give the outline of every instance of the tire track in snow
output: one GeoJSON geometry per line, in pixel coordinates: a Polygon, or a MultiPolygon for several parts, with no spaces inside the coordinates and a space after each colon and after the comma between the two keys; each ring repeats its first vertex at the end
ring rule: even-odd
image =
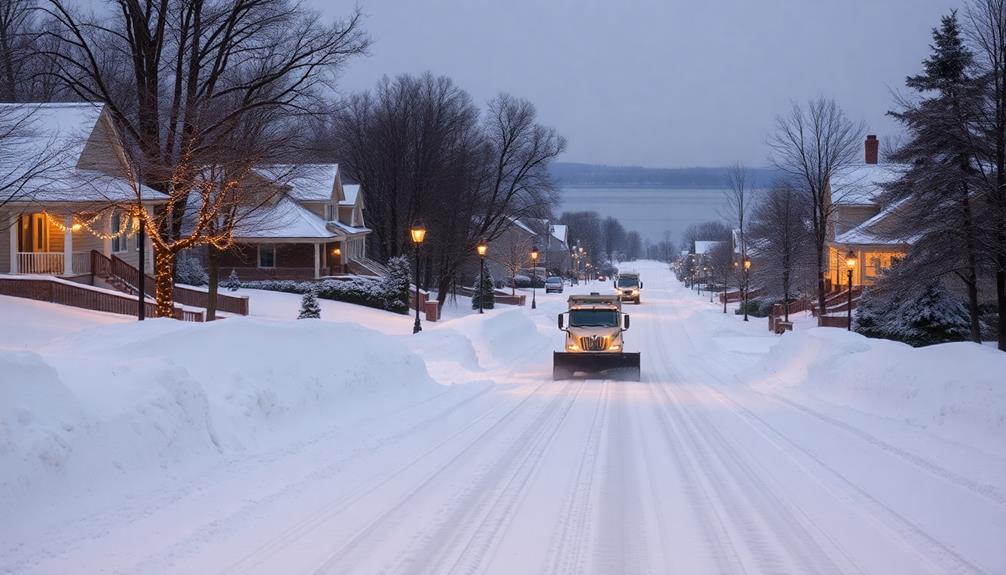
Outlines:
{"type": "Polygon", "coordinates": [[[589,529],[589,522],[593,516],[592,498],[599,464],[601,437],[607,426],[608,412],[610,408],[610,382],[606,379],[595,408],[590,429],[573,482],[568,490],[545,563],[545,572],[555,574],[571,575],[584,572],[585,568],[582,557],[586,547],[585,542],[589,529]]]}
{"type": "MultiPolygon", "coordinates": [[[[225,569],[222,573],[243,573],[260,564],[293,543],[301,537],[335,517],[361,499],[374,492],[417,465],[433,454],[490,418],[499,410],[498,406],[493,406],[468,422],[465,426],[429,447],[403,465],[399,466],[376,482],[368,483],[344,496],[333,499],[305,518],[296,522],[277,536],[260,546],[225,569]]],[[[488,392],[487,388],[405,430],[392,435],[399,439],[412,435],[416,432],[441,422],[445,416],[456,411],[461,406],[475,400],[488,392]]],[[[343,466],[356,457],[349,457],[335,462],[312,474],[308,479],[317,479],[343,466]]],[[[494,422],[494,426],[512,414],[516,409],[540,390],[543,385],[539,385],[507,412],[494,422]]],[[[268,499],[278,499],[291,489],[307,481],[301,481],[268,499]]],[[[381,444],[370,449],[357,449],[355,454],[365,454],[385,446],[381,444]]],[[[253,506],[260,506],[264,501],[256,501],[253,506]]]]}
{"type": "Polygon", "coordinates": [[[803,404],[787,398],[750,389],[754,393],[778,401],[846,432],[877,448],[894,455],[959,487],[972,492],[1002,507],[1006,507],[1006,497],[999,493],[994,486],[977,482],[915,454],[886,442],[867,432],[857,427],[815,410],[803,404]]]}
{"type": "MultiPolygon", "coordinates": [[[[491,503],[486,495],[491,489],[491,485],[478,486],[469,493],[481,502],[462,502],[456,510],[462,513],[487,507],[488,511],[469,536],[449,569],[445,569],[445,562],[426,572],[435,573],[474,573],[485,563],[498,542],[497,538],[509,524],[516,508],[522,500],[528,485],[539,467],[544,456],[586,384],[579,386],[568,401],[561,405],[557,415],[547,414],[554,422],[546,422],[527,431],[528,435],[533,435],[533,444],[529,446],[518,441],[510,450],[519,457],[522,451],[526,453],[515,467],[509,460],[513,457],[507,457],[498,462],[486,476],[489,484],[499,475],[503,475],[508,467],[515,468],[491,503]]],[[[462,522],[448,519],[446,526],[460,526],[462,522]]],[[[454,528],[456,541],[466,530],[454,528]]],[[[477,511],[469,514],[475,516],[482,513],[477,511]]]]}
{"type": "Polygon", "coordinates": [[[601,485],[600,500],[600,511],[597,524],[598,532],[594,547],[595,551],[594,566],[599,573],[612,573],[633,574],[649,572],[646,556],[645,518],[640,505],[640,491],[637,470],[638,456],[632,440],[635,436],[626,394],[627,384],[616,384],[614,398],[607,428],[607,442],[604,461],[604,474],[601,485]]]}
{"type": "MultiPolygon", "coordinates": [[[[361,550],[363,542],[379,530],[387,530],[389,524],[394,527],[396,516],[402,514],[417,495],[432,485],[437,479],[463,460],[464,456],[484,446],[488,437],[515,417],[521,409],[547,383],[540,383],[533,392],[523,398],[490,426],[467,442],[464,447],[436,469],[427,475],[417,484],[396,500],[394,504],[373,519],[350,539],[328,554],[324,561],[312,572],[316,574],[353,572],[351,567],[334,570],[336,566],[348,559],[350,554],[361,550]]],[[[559,393],[543,408],[538,417],[557,409],[559,400],[568,396],[568,392],[573,382],[567,382],[559,393]]],[[[535,427],[536,420],[529,428],[535,427]]]]}
{"type": "Polygon", "coordinates": [[[823,471],[837,481],[840,492],[839,496],[862,509],[873,509],[872,515],[878,522],[908,544],[920,558],[929,562],[944,572],[986,575],[990,574],[940,541],[850,480],[838,470],[826,463],[811,451],[798,444],[759,416],[720,391],[715,390],[725,403],[730,403],[749,420],[749,424],[753,427],[760,426],[790,447],[780,446],[781,451],[792,453],[792,449],[809,459],[811,465],[823,471]],[[936,550],[935,556],[928,550],[936,550]],[[886,516],[887,520],[882,519],[879,515],[886,516]]]}

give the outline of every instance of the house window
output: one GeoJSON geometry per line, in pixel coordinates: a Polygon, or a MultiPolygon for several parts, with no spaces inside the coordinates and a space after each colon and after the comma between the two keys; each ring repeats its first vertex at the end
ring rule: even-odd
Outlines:
{"type": "Polygon", "coordinates": [[[324,209],[325,217],[325,221],[335,221],[334,214],[334,206],[331,204],[326,204],[324,209]]]}
{"type": "MultiPolygon", "coordinates": [[[[121,253],[127,251],[127,236],[124,234],[112,237],[112,249],[113,253],[121,253]]],[[[118,210],[112,213],[111,222],[111,232],[114,234],[118,234],[122,227],[122,214],[118,210]]]]}
{"type": "Polygon", "coordinates": [[[276,259],[275,246],[271,245],[260,245],[258,248],[258,268],[274,268],[276,265],[276,259]]]}

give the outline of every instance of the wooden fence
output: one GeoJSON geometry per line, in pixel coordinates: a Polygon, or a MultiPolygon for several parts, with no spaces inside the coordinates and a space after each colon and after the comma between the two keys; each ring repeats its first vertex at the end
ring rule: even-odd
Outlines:
{"type": "MultiPolygon", "coordinates": [[[[137,297],[53,278],[26,278],[6,277],[0,279],[0,294],[71,306],[89,310],[133,316],[137,314],[138,304],[137,297]]],[[[174,317],[179,320],[200,322],[205,320],[201,310],[189,310],[176,306],[174,310],[174,317]]],[[[149,317],[155,317],[155,302],[144,301],[145,314],[149,317]]]]}

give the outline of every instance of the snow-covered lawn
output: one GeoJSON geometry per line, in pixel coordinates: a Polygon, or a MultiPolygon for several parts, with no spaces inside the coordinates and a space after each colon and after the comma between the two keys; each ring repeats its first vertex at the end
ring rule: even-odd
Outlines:
{"type": "Polygon", "coordinates": [[[551,352],[563,343],[554,321],[570,291],[610,291],[609,283],[567,288],[567,294],[538,294],[538,310],[502,306],[479,317],[463,297],[418,336],[411,335],[412,317],[321,299],[322,320],[295,321],[301,296],[245,289],[253,316],[200,325],[161,320],[143,322],[0,296],[0,573],[446,573],[450,572],[745,573],[1006,573],[1006,355],[985,346],[954,344],[920,349],[813,326],[810,318],[796,317],[796,331],[780,337],[768,333],[764,318],[748,322],[678,285],[659,263],[638,262],[647,286],[642,305],[625,308],[633,316],[626,347],[642,352],[643,382],[551,381],[551,352]]]}

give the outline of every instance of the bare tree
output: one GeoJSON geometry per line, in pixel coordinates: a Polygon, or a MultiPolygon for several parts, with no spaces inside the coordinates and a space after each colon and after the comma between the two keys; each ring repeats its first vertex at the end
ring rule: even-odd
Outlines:
{"type": "Polygon", "coordinates": [[[737,278],[735,267],[734,251],[730,242],[724,241],[715,245],[707,255],[707,263],[711,269],[711,273],[714,281],[718,280],[723,287],[722,291],[723,295],[723,313],[727,313],[726,293],[731,285],[737,278]]]}
{"type": "Polygon", "coordinates": [[[788,115],[777,118],[776,132],[769,141],[776,167],[790,178],[805,191],[809,206],[813,243],[816,255],[817,293],[818,309],[825,310],[826,291],[825,276],[827,269],[826,243],[833,230],[833,216],[835,208],[855,187],[851,185],[844,190],[838,183],[837,178],[856,164],[862,140],[863,126],[850,121],[834,100],[818,99],[810,102],[805,108],[795,103],[788,115]]]}
{"type": "Polygon", "coordinates": [[[747,257],[747,244],[746,240],[747,222],[752,207],[751,192],[751,182],[746,169],[738,163],[731,168],[728,178],[728,192],[726,198],[727,213],[721,215],[725,220],[735,225],[738,232],[738,247],[742,261],[747,257]]]}
{"type": "Polygon", "coordinates": [[[1006,306],[1006,0],[970,0],[967,7],[968,33],[971,45],[977,56],[976,61],[984,87],[983,105],[978,108],[979,118],[978,127],[982,136],[982,143],[974,147],[977,157],[976,165],[980,172],[980,186],[992,216],[992,234],[988,241],[994,264],[996,280],[996,299],[999,316],[998,327],[998,349],[1006,352],[1006,322],[1003,317],[1006,306]]]}
{"type": "MultiPolygon", "coordinates": [[[[336,69],[350,57],[365,51],[368,42],[361,32],[358,11],[345,21],[326,24],[296,3],[284,0],[162,0],[146,3],[116,0],[113,11],[100,17],[84,17],[66,0],[48,0],[44,10],[56,24],[46,35],[57,43],[47,55],[59,64],[55,74],[69,89],[84,99],[106,103],[128,145],[136,149],[143,182],[168,195],[167,208],[152,215],[143,211],[155,255],[157,315],[171,316],[173,305],[173,263],[176,254],[188,248],[227,241],[226,232],[213,231],[228,197],[204,174],[227,155],[229,138],[239,129],[244,115],[266,111],[305,112],[336,69]],[[182,231],[187,216],[195,223],[182,231]]],[[[225,187],[234,189],[233,179],[225,187]]]]}
{"type": "Polygon", "coordinates": [[[800,191],[788,181],[782,180],[773,185],[756,205],[753,211],[749,237],[751,255],[765,264],[756,266],[757,281],[766,289],[779,295],[784,304],[784,320],[789,322],[789,304],[794,292],[794,286],[799,284],[798,279],[815,259],[814,251],[810,249],[812,236],[806,225],[808,219],[808,204],[800,191]]]}
{"type": "Polygon", "coordinates": [[[626,233],[624,228],[620,222],[612,216],[607,216],[602,223],[602,230],[605,254],[608,261],[613,261],[618,254],[625,252],[626,233]]]}
{"type": "Polygon", "coordinates": [[[530,252],[533,246],[533,238],[526,236],[515,231],[509,231],[501,236],[496,244],[492,253],[492,258],[503,266],[511,280],[512,295],[515,294],[515,278],[530,262],[530,252]]]}

